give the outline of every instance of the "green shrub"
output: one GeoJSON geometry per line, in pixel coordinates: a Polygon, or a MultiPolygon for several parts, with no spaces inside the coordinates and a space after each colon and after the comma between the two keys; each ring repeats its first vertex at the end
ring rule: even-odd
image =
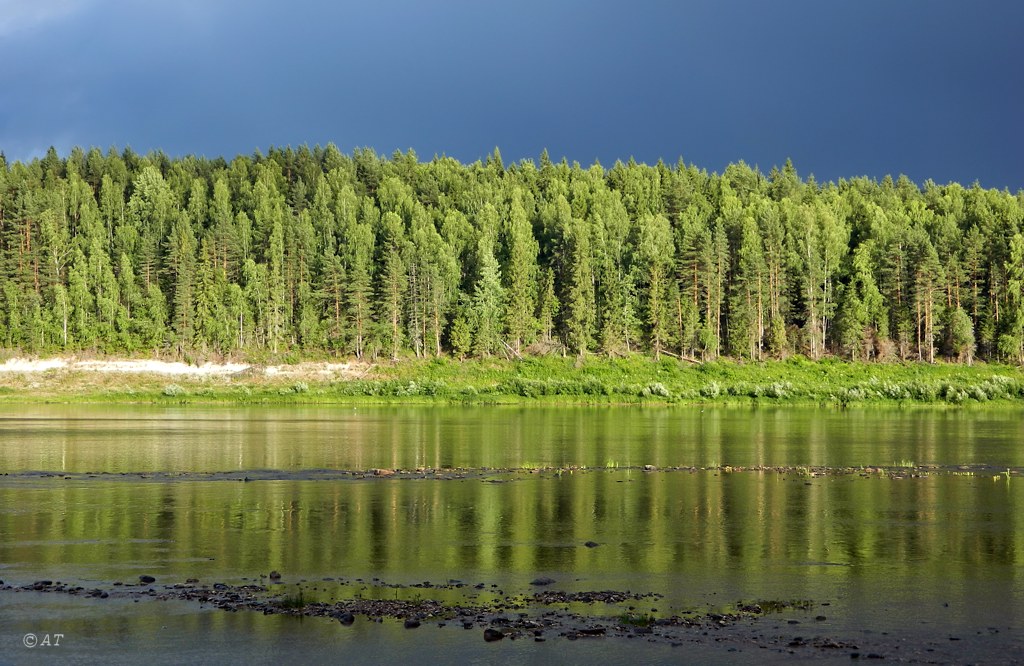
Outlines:
{"type": "Polygon", "coordinates": [[[700,395],[705,398],[717,398],[721,393],[721,388],[717,382],[711,381],[701,387],[699,391],[700,395]]]}
{"type": "Polygon", "coordinates": [[[647,389],[648,389],[650,395],[667,398],[671,398],[671,393],[661,382],[656,382],[648,385],[647,389]]]}

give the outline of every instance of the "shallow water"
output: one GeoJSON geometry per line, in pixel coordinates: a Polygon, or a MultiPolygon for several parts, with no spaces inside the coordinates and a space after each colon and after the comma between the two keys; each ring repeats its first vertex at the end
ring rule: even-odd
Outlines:
{"type": "MultiPolygon", "coordinates": [[[[432,595],[458,602],[464,592],[382,588],[371,579],[402,584],[459,580],[504,592],[525,595],[533,578],[545,574],[562,590],[627,590],[664,594],[639,610],[655,614],[727,608],[741,600],[811,600],[826,619],[813,630],[844,635],[892,631],[917,641],[999,634],[996,650],[1019,645],[1024,606],[1024,481],[1016,477],[1024,463],[1022,410],[642,408],[186,408],[36,406],[0,409],[0,579],[15,585],[45,578],[91,586],[134,580],[143,572],[169,584],[190,578],[239,584],[274,569],[283,572],[282,590],[304,579],[310,594],[327,601],[354,595],[432,595]],[[908,464],[941,466],[944,472],[896,480],[873,473],[810,477],[791,471],[644,470],[640,467],[785,466],[869,467],[908,464]],[[461,479],[336,478],[321,481],[307,471],[415,468],[502,468],[505,472],[461,479]],[[585,468],[581,471],[508,473],[511,468],[585,468]],[[263,479],[249,482],[201,476],[220,472],[263,479]],[[949,473],[963,464],[972,474],[949,473]]],[[[182,632],[211,632],[210,659],[241,657],[263,640],[300,635],[312,661],[324,661],[334,640],[367,657],[386,643],[389,657],[401,658],[401,650],[427,649],[465,661],[487,660],[490,648],[457,633],[409,633],[388,625],[342,636],[310,619],[299,626],[284,618],[243,620],[177,603],[168,615],[182,632]],[[229,631],[216,622],[237,622],[229,631]]],[[[134,655],[123,635],[143,635],[159,608],[133,613],[94,601],[20,593],[0,595],[1,641],[14,642],[58,606],[69,635],[88,633],[92,654],[134,655]]],[[[551,641],[537,652],[507,652],[501,659],[541,660],[592,649],[551,641]]],[[[171,631],[148,642],[163,651],[196,648],[171,631]]],[[[636,655],[637,645],[607,641],[600,656],[636,655]]],[[[649,646],[651,661],[679,659],[666,646],[649,646]]]]}

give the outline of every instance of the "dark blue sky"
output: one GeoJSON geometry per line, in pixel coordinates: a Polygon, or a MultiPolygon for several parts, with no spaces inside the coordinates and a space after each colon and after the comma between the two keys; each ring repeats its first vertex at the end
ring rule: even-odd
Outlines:
{"type": "Polygon", "coordinates": [[[231,156],[273,146],[335,143],[344,153],[367,145],[385,154],[412,147],[423,160],[441,153],[472,162],[499,146],[506,161],[537,157],[545,146],[553,157],[610,165],[618,158],[684,160],[716,172],[741,159],[765,171],[791,157],[802,176],[813,172],[819,180],[904,173],[913,178],[1024,190],[1024,3],[1019,0],[801,0],[617,1],[595,0],[407,0],[271,2],[264,0],[0,0],[0,148],[12,159],[32,158],[53,145],[64,155],[73,146],[159,148],[172,155],[231,156]]]}

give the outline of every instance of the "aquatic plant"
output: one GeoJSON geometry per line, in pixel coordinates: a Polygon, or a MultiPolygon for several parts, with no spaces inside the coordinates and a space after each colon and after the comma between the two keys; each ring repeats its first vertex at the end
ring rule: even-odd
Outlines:
{"type": "Polygon", "coordinates": [[[653,615],[647,614],[642,614],[630,612],[626,612],[619,616],[619,622],[623,625],[644,627],[653,625],[657,619],[653,615]]]}
{"type": "Polygon", "coordinates": [[[277,606],[283,609],[299,609],[304,608],[306,604],[302,590],[299,590],[298,594],[287,595],[276,602],[277,606]]]}
{"type": "Polygon", "coordinates": [[[792,608],[798,610],[810,610],[815,606],[815,602],[808,599],[795,599],[786,601],[776,600],[761,601],[760,603],[767,612],[780,612],[787,608],[792,608]]]}

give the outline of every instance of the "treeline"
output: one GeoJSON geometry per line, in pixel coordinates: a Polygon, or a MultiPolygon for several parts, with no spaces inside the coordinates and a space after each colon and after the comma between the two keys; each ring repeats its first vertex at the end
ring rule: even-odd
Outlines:
{"type": "Polygon", "coordinates": [[[610,169],[539,159],[505,166],[497,150],[483,162],[465,165],[446,157],[422,163],[412,151],[385,159],[366,149],[347,157],[332,146],[274,150],[231,160],[75,149],[64,159],[53,151],[30,163],[0,161],[0,346],[25,353],[76,351],[194,355],[340,354],[371,358],[451,354],[458,357],[560,352],[618,355],[637,351],[695,359],[838,355],[857,360],[1024,360],[1024,194],[947,184],[857,178],[826,184],[801,179],[789,162],[765,175],[741,162],[716,175],[689,165],[617,163],[610,169]]]}

